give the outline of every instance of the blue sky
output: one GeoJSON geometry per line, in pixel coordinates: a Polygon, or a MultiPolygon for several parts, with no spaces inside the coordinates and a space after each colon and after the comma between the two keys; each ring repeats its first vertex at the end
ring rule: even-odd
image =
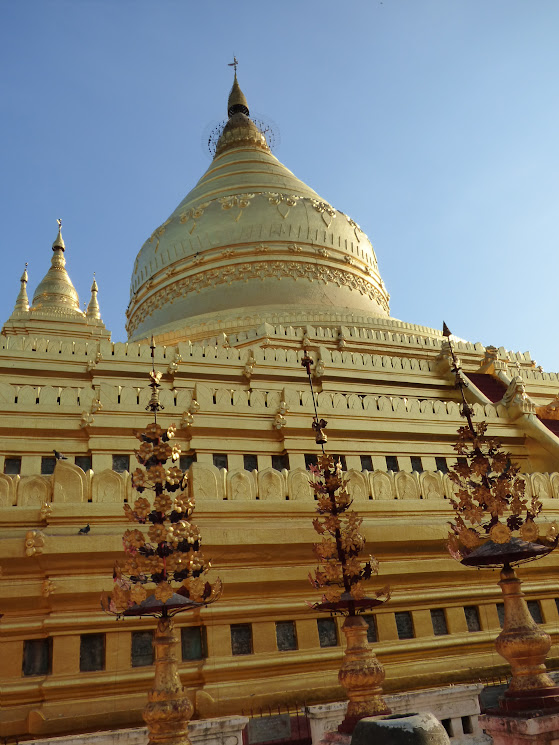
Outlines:
{"type": "Polygon", "coordinates": [[[115,340],[125,340],[124,311],[128,302],[130,276],[136,253],[155,227],[165,220],[210,164],[202,142],[210,127],[225,117],[233,53],[239,58],[239,79],[253,111],[275,122],[282,138],[275,155],[325,199],[354,218],[371,237],[391,299],[392,315],[406,321],[439,328],[443,318],[458,336],[531,354],[546,370],[559,371],[557,324],[559,209],[559,44],[559,4],[554,0],[404,0],[251,2],[168,0],[4,0],[0,2],[1,212],[3,269],[0,284],[0,320],[11,314],[25,260],[29,262],[31,293],[48,268],[57,217],[63,218],[69,272],[83,302],[88,300],[92,273],[96,270],[103,317],[115,340]]]}

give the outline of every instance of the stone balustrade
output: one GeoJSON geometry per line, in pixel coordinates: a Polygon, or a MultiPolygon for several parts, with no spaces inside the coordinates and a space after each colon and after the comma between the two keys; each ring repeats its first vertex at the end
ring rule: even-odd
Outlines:
{"type": "MultiPolygon", "coordinates": [[[[10,476],[0,473],[0,507],[20,506],[40,508],[47,503],[122,503],[133,498],[130,474],[106,469],[100,472],[84,471],[70,462],[58,461],[53,475],[10,476]]],[[[199,503],[212,500],[251,501],[315,501],[309,482],[309,472],[302,468],[278,471],[272,468],[250,471],[242,469],[221,469],[208,463],[193,463],[189,470],[189,487],[199,503]]],[[[356,504],[369,501],[412,500],[445,500],[451,496],[453,485],[447,475],[437,471],[411,472],[397,472],[377,470],[372,472],[349,469],[345,474],[347,488],[356,504]]],[[[523,474],[528,497],[535,493],[540,499],[559,499],[559,472],[523,474]]]]}

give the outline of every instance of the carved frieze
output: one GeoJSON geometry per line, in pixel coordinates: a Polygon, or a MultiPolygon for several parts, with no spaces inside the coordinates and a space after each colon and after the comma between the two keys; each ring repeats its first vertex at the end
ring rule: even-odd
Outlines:
{"type": "Polygon", "coordinates": [[[203,215],[205,210],[212,202],[206,202],[199,205],[194,206],[188,210],[182,212],[179,217],[180,223],[185,224],[190,220],[192,220],[192,222],[189,229],[189,233],[192,234],[195,229],[197,224],[197,220],[203,215]]]}
{"type": "Polygon", "coordinates": [[[235,222],[239,221],[242,215],[244,209],[245,209],[250,205],[251,201],[255,196],[255,194],[242,194],[238,195],[234,195],[225,197],[220,197],[218,200],[223,210],[230,210],[238,207],[239,211],[235,218],[235,222]]]}
{"type": "Polygon", "coordinates": [[[310,199],[313,208],[320,214],[326,226],[329,227],[332,221],[336,216],[336,210],[329,205],[328,203],[313,199],[310,199]]]}
{"type": "Polygon", "coordinates": [[[267,260],[255,262],[246,262],[210,269],[182,279],[164,288],[150,297],[146,298],[136,310],[132,312],[128,327],[130,332],[134,331],[142,321],[164,305],[184,296],[189,292],[197,292],[205,288],[220,284],[266,277],[285,278],[298,278],[334,284],[339,287],[348,287],[373,300],[388,313],[389,312],[388,295],[374,286],[371,281],[348,270],[319,264],[314,264],[298,261],[267,260]]]}

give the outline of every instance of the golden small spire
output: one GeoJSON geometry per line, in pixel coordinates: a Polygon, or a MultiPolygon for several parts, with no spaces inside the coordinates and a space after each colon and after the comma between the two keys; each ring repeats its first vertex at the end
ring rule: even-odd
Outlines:
{"type": "Polygon", "coordinates": [[[95,271],[93,277],[93,282],[91,288],[91,298],[88,305],[86,313],[86,317],[92,319],[101,320],[100,308],[97,297],[98,290],[98,286],[95,277],[95,271]]]}
{"type": "Polygon", "coordinates": [[[241,113],[249,117],[249,110],[247,100],[240,87],[237,78],[236,71],[238,62],[235,56],[233,63],[229,63],[229,66],[234,66],[234,81],[228,100],[228,116],[231,117],[237,113],[241,113]]]}
{"type": "Polygon", "coordinates": [[[57,219],[58,227],[58,234],[52,246],[53,251],[60,249],[65,252],[65,244],[61,232],[62,223],[61,219],[57,219]]]}
{"type": "Polygon", "coordinates": [[[21,277],[20,282],[21,283],[20,290],[18,294],[14,308],[14,312],[29,312],[29,301],[26,287],[28,280],[28,276],[27,269],[28,263],[25,264],[25,269],[21,277]]]}
{"type": "Polygon", "coordinates": [[[52,246],[53,254],[51,261],[51,266],[47,273],[36,289],[33,298],[32,309],[57,309],[66,313],[84,315],[80,309],[78,295],[65,269],[66,262],[64,257],[65,247],[61,232],[62,221],[58,218],[58,234],[52,246]]]}

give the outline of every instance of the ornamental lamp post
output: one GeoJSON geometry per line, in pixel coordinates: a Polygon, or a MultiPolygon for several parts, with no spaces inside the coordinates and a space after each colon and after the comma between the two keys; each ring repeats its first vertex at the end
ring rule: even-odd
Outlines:
{"type": "Polygon", "coordinates": [[[378,572],[378,561],[370,555],[367,560],[359,558],[366,542],[360,530],[363,519],[351,509],[352,500],[343,482],[340,463],[335,464],[333,457],[325,452],[327,421],[319,418],[311,371],[313,361],[305,349],[301,364],[307,372],[314,409],[313,428],[315,432],[315,440],[322,450],[317,466],[311,466],[312,479],[311,484],[317,500],[317,516],[313,521],[314,530],[323,538],[312,547],[320,565],[309,577],[312,586],[323,591],[322,600],[311,605],[313,610],[345,616],[342,629],[346,637],[347,644],[343,662],[338,674],[338,680],[345,689],[349,700],[346,715],[338,730],[346,735],[352,733],[357,722],[366,717],[390,714],[390,710],[382,698],[382,688],[385,672],[367,639],[367,622],[359,615],[388,601],[390,594],[389,587],[384,587],[372,597],[366,596],[364,583],[378,572]]]}
{"type": "Polygon", "coordinates": [[[214,602],[220,597],[222,585],[218,578],[212,585],[204,578],[211,565],[202,555],[200,531],[191,519],[195,504],[193,495],[189,494],[186,474],[176,465],[180,456],[180,447],[171,444],[177,430],[173,424],[165,430],[157,421],[157,413],[164,408],[159,399],[161,373],[154,370],[155,343],[151,338],[152,370],[150,374],[151,397],[146,410],[153,412],[153,422],[135,435],[141,444],[135,452],[140,466],[132,473],[132,485],[138,495],[132,506],[125,504],[124,511],[128,520],[142,526],[124,531],[123,541],[126,558],[123,563],[115,562],[113,591],[102,594],[101,603],[104,610],[119,617],[152,616],[158,620],[154,639],[155,655],[155,678],[143,715],[149,734],[149,745],[189,745],[188,722],[192,716],[193,708],[180,681],[174,647],[177,641],[174,631],[173,618],[176,614],[199,608],[214,602]]]}
{"type": "Polygon", "coordinates": [[[543,558],[557,546],[557,526],[553,523],[548,525],[546,535],[542,534],[543,526],[535,521],[542,511],[542,504],[537,496],[525,497],[525,482],[519,474],[520,467],[513,462],[510,453],[504,451],[499,441],[488,436],[486,422],[473,423],[473,412],[464,395],[467,385],[452,346],[450,329],[444,323],[443,332],[462,402],[460,413],[467,420],[467,426],[459,428],[455,449],[460,459],[447,475],[455,485],[455,496],[450,500],[454,512],[447,543],[449,554],[464,565],[482,568],[500,568],[500,585],[504,603],[504,621],[502,630],[495,642],[496,651],[511,665],[512,676],[509,686],[498,706],[503,714],[518,714],[559,708],[559,690],[546,671],[545,660],[551,645],[551,638],[532,620],[515,569],[519,564],[543,558]]]}

